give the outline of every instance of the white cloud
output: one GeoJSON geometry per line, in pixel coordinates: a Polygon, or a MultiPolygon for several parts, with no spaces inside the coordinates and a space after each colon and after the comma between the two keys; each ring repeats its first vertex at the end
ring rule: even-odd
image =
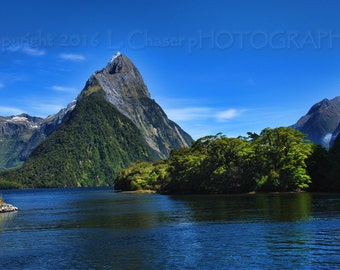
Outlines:
{"type": "Polygon", "coordinates": [[[332,138],[332,133],[327,133],[322,139],[322,145],[327,148],[329,148],[330,142],[332,138]]]}
{"type": "Polygon", "coordinates": [[[71,61],[80,62],[85,60],[86,59],[83,55],[77,54],[72,54],[62,53],[64,54],[60,54],[59,57],[64,60],[71,61]]]}
{"type": "Polygon", "coordinates": [[[45,51],[40,49],[28,47],[25,47],[21,50],[28,55],[33,56],[41,56],[45,55],[45,51]]]}
{"type": "Polygon", "coordinates": [[[5,116],[16,115],[23,113],[23,111],[21,109],[13,107],[1,106],[0,107],[0,112],[1,116],[5,116]]]}
{"type": "Polygon", "coordinates": [[[174,121],[187,121],[196,120],[209,117],[211,113],[211,109],[206,107],[187,107],[187,108],[167,109],[166,112],[169,118],[170,119],[174,121]]]}
{"type": "Polygon", "coordinates": [[[41,49],[35,48],[32,47],[27,44],[22,44],[20,45],[13,45],[7,48],[7,51],[14,52],[18,52],[31,56],[42,56],[46,54],[46,52],[45,51],[41,49]]]}
{"type": "MultiPolygon", "coordinates": [[[[297,118],[297,115],[302,115],[304,111],[298,110],[288,110],[274,107],[254,108],[229,108],[206,106],[186,106],[181,102],[170,102],[167,100],[168,103],[162,106],[170,119],[176,122],[195,139],[211,134],[217,134],[218,132],[222,132],[229,137],[236,137],[241,135],[245,135],[249,132],[253,132],[260,133],[264,128],[269,127],[288,126],[296,122],[297,118]]],[[[324,138],[328,141],[329,137],[324,138]]]]}
{"type": "Polygon", "coordinates": [[[243,111],[244,110],[229,109],[227,110],[221,111],[216,113],[215,116],[218,121],[227,121],[234,118],[239,116],[243,111]]]}
{"type": "Polygon", "coordinates": [[[219,111],[218,109],[209,107],[183,107],[185,108],[167,109],[166,108],[166,112],[169,118],[174,121],[182,121],[205,120],[214,120],[220,122],[227,121],[237,117],[241,115],[245,110],[230,109],[219,111]]]}
{"type": "Polygon", "coordinates": [[[55,86],[51,86],[50,88],[55,91],[64,92],[76,92],[77,90],[77,89],[73,87],[69,87],[61,86],[53,85],[55,86]]]}
{"type": "Polygon", "coordinates": [[[21,74],[13,73],[1,72],[0,70],[0,77],[2,81],[1,80],[2,87],[4,87],[8,84],[14,83],[20,81],[25,81],[27,77],[27,75],[25,74],[21,74]]]}

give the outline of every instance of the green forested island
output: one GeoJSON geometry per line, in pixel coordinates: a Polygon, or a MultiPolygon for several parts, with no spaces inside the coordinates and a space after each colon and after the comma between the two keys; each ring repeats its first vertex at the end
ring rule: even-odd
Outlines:
{"type": "Polygon", "coordinates": [[[339,170],[340,166],[340,138],[338,137],[334,145],[329,152],[317,145],[305,140],[305,135],[294,129],[283,127],[272,129],[266,128],[259,134],[249,132],[247,137],[229,138],[221,134],[201,138],[194,142],[191,147],[172,151],[168,159],[152,163],[144,162],[138,162],[120,172],[115,181],[115,188],[119,190],[152,190],[162,193],[174,194],[217,193],[269,192],[303,191],[303,190],[332,192],[340,191],[339,170]]]}

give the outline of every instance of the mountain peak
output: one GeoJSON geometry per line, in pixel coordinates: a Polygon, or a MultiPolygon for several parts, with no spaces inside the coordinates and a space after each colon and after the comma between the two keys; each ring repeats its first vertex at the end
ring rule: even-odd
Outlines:
{"type": "Polygon", "coordinates": [[[172,148],[178,148],[184,146],[189,146],[192,140],[191,137],[182,130],[176,124],[169,120],[164,112],[158,104],[152,99],[140,73],[130,59],[118,52],[117,52],[111,59],[105,68],[95,72],[89,79],[86,84],[84,89],[78,98],[78,100],[90,95],[94,92],[102,91],[105,99],[121,113],[132,121],[141,132],[151,149],[156,152],[159,157],[163,158],[167,156],[172,148]]]}
{"type": "Polygon", "coordinates": [[[317,103],[313,105],[310,109],[307,114],[308,115],[312,114],[322,109],[327,109],[327,108],[330,104],[330,100],[326,98],[317,103]]]}
{"type": "Polygon", "coordinates": [[[125,56],[123,55],[119,52],[117,52],[111,59],[108,64],[104,70],[108,71],[109,74],[112,74],[124,72],[129,72],[134,68],[136,69],[132,62],[125,56]]]}
{"type": "Polygon", "coordinates": [[[108,100],[113,103],[119,107],[119,103],[124,103],[127,99],[131,99],[150,98],[149,92],[146,86],[140,73],[131,60],[119,52],[117,52],[111,59],[105,68],[95,72],[87,82],[93,84],[93,81],[97,81],[101,87],[104,91],[108,100]]]}
{"type": "Polygon", "coordinates": [[[297,123],[292,126],[293,128],[298,130],[308,135],[307,138],[317,144],[321,145],[327,149],[332,146],[332,138],[335,138],[338,134],[340,130],[340,97],[336,97],[332,99],[324,99],[313,105],[307,113],[307,114],[299,119],[297,123]]]}
{"type": "Polygon", "coordinates": [[[115,60],[116,59],[121,56],[123,55],[118,51],[116,53],[111,59],[109,63],[113,63],[115,60]]]}

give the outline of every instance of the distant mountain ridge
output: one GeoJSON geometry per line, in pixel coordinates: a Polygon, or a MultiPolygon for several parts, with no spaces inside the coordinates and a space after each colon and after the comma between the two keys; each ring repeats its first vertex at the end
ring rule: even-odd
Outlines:
{"type": "Polygon", "coordinates": [[[32,150],[36,148],[44,139],[60,127],[61,123],[66,120],[70,113],[75,108],[76,101],[73,101],[65,108],[61,110],[56,114],[49,116],[45,119],[38,117],[31,116],[27,114],[22,114],[14,116],[4,117],[0,117],[0,171],[20,166],[28,157],[32,150]]]}
{"type": "Polygon", "coordinates": [[[16,170],[2,173],[0,178],[11,181],[17,181],[20,185],[28,187],[90,186],[111,185],[119,170],[138,160],[151,161],[167,157],[172,149],[176,149],[190,145],[193,139],[175,123],[168,119],[161,107],[151,98],[148,90],[138,70],[128,58],[118,52],[111,60],[106,67],[92,74],[74,103],[58,114],[45,119],[38,118],[35,122],[26,121],[21,135],[29,130],[32,136],[43,138],[37,147],[33,149],[23,166],[16,170]],[[35,124],[38,132],[36,134],[30,131],[35,124]],[[51,131],[48,135],[46,131],[51,131]]]}
{"type": "Polygon", "coordinates": [[[300,131],[303,133],[307,134],[307,139],[308,139],[317,144],[321,145],[327,149],[329,149],[333,144],[340,131],[340,96],[330,99],[325,99],[313,105],[307,113],[307,114],[299,119],[296,124],[292,125],[291,127],[300,131]]]}

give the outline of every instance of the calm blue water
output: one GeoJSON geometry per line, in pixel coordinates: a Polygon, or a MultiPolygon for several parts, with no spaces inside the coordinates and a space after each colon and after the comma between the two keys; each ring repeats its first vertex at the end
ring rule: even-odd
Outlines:
{"type": "Polygon", "coordinates": [[[242,195],[172,196],[141,194],[120,194],[108,189],[40,189],[29,190],[0,191],[0,195],[8,202],[20,208],[17,213],[0,214],[0,269],[239,269],[340,269],[340,195],[332,194],[274,194],[242,195]]]}

